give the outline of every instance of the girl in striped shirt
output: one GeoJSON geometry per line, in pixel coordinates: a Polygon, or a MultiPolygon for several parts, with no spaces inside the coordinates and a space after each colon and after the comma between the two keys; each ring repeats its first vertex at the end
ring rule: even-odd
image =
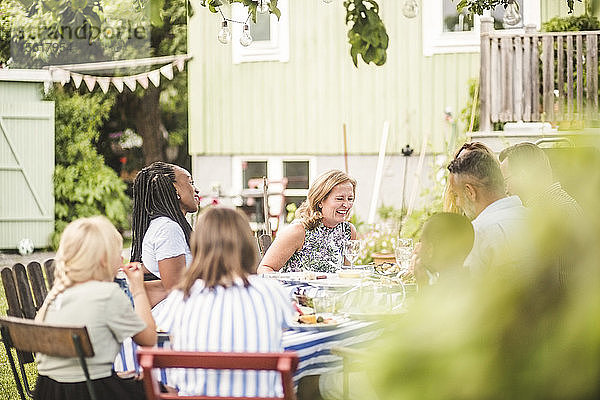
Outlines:
{"type": "MultiPolygon", "coordinates": [[[[278,282],[256,276],[257,260],[256,244],[246,218],[237,211],[222,207],[215,207],[202,214],[196,225],[191,241],[193,260],[182,281],[181,285],[168,296],[165,304],[157,316],[157,325],[171,333],[173,350],[183,351],[240,352],[283,352],[282,332],[292,320],[292,306],[288,296],[278,282]]],[[[272,397],[281,395],[281,385],[278,372],[256,371],[221,371],[194,369],[173,369],[168,372],[168,385],[176,387],[181,395],[272,397]]]]}

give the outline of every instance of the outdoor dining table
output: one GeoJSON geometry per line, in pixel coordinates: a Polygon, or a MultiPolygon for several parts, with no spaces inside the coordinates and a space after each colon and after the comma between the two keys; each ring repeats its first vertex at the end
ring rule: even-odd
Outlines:
{"type": "MultiPolygon", "coordinates": [[[[293,351],[297,352],[299,359],[298,367],[294,376],[294,383],[297,384],[300,379],[307,376],[317,375],[342,370],[343,361],[341,357],[332,353],[332,349],[342,347],[350,347],[362,345],[374,340],[382,333],[383,327],[381,323],[373,321],[365,321],[348,319],[335,326],[324,329],[313,329],[309,326],[302,330],[292,329],[284,331],[282,338],[282,343],[285,351],[293,351]]],[[[133,371],[140,372],[140,367],[135,356],[137,345],[129,338],[121,348],[114,365],[115,371],[133,371]]],[[[167,332],[159,335],[158,347],[166,347],[170,346],[167,332]]],[[[292,293],[297,288],[305,288],[308,286],[302,283],[288,284],[283,285],[292,293]]],[[[166,383],[166,374],[161,370],[161,382],[166,383]]]]}

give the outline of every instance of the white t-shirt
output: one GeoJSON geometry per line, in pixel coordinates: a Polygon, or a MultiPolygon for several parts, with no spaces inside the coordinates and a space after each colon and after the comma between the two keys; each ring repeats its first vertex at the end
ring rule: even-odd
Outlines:
{"type": "Polygon", "coordinates": [[[161,277],[158,266],[158,262],[162,260],[179,256],[184,253],[187,267],[191,263],[192,257],[190,249],[186,241],[184,232],[178,223],[167,217],[159,217],[151,221],[144,237],[142,245],[142,261],[146,269],[159,278],[161,277]]]}
{"type": "MultiPolygon", "coordinates": [[[[189,298],[185,299],[181,290],[173,290],[164,302],[164,306],[160,312],[154,314],[157,326],[170,332],[173,350],[188,351],[234,352],[283,352],[282,331],[292,322],[293,308],[289,297],[278,282],[253,275],[248,277],[249,285],[245,287],[241,279],[229,287],[218,286],[212,289],[205,288],[203,281],[197,280],[191,289],[189,298]]],[[[167,374],[168,385],[179,387],[179,394],[187,395],[269,397],[281,395],[281,384],[279,374],[274,372],[238,371],[213,371],[186,369],[172,369],[167,374]]]]}

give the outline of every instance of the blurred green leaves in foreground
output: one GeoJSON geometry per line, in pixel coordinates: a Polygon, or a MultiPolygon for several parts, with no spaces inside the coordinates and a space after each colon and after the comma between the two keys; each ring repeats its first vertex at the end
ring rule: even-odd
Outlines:
{"type": "MultiPolygon", "coordinates": [[[[599,170],[591,167],[586,174],[578,176],[580,188],[579,201],[587,213],[582,221],[565,220],[564,216],[547,213],[533,213],[529,238],[533,242],[531,250],[534,260],[529,267],[518,269],[510,268],[489,271],[479,276],[450,278],[421,291],[407,314],[389,325],[384,337],[378,341],[365,369],[380,399],[600,399],[600,248],[599,243],[600,212],[596,206],[599,193],[599,170]],[[556,279],[556,257],[557,253],[570,254],[568,263],[572,268],[565,286],[556,279]]],[[[582,164],[586,160],[571,160],[582,164]]]]}

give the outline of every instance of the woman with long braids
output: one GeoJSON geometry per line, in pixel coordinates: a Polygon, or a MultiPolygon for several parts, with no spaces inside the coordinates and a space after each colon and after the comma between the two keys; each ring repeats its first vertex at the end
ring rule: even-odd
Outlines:
{"type": "Polygon", "coordinates": [[[134,197],[132,219],[133,236],[132,240],[131,261],[142,262],[145,269],[146,289],[153,307],[163,300],[171,289],[178,284],[186,267],[192,260],[189,244],[192,229],[185,217],[187,213],[196,212],[199,204],[198,192],[188,171],[178,166],[161,162],[156,162],[138,172],[134,182],[133,193],[134,197]]]}
{"type": "MultiPolygon", "coordinates": [[[[95,355],[86,360],[90,376],[99,400],[132,399],[145,399],[143,387],[140,381],[120,378],[112,371],[115,358],[124,340],[131,336],[138,345],[151,346],[156,343],[156,328],[144,287],[143,274],[137,262],[122,266],[122,238],[113,225],[103,216],[79,219],[69,224],[63,232],[55,260],[55,274],[54,283],[36,317],[36,321],[62,325],[83,325],[87,327],[95,355]],[[135,309],[126,295],[113,280],[120,269],[125,273],[129,282],[135,309]]],[[[65,358],[39,355],[37,361],[38,375],[34,400],[89,399],[85,378],[77,358],[65,358]]]]}

